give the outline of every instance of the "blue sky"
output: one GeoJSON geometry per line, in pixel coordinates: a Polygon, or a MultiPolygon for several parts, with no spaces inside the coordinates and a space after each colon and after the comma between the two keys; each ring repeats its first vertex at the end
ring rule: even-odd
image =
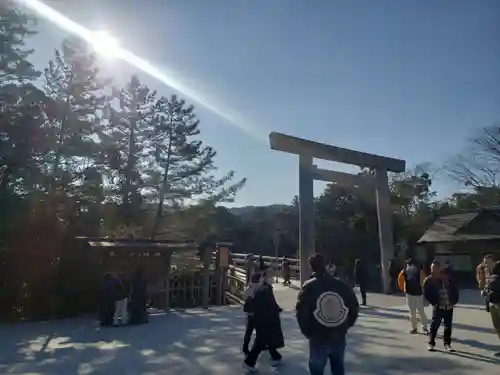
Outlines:
{"type": "MultiPolygon", "coordinates": [[[[238,194],[236,205],[260,205],[276,203],[289,203],[298,190],[297,157],[269,150],[267,136],[270,131],[277,131],[357,150],[406,159],[409,166],[430,161],[437,169],[449,157],[463,150],[474,130],[500,121],[500,2],[495,0],[470,1],[466,0],[354,0],[350,1],[262,0],[94,0],[63,2],[54,0],[47,3],[88,28],[107,31],[121,41],[121,45],[178,78],[213,106],[233,119],[229,120],[195,102],[204,141],[218,150],[217,164],[222,171],[235,170],[238,176],[248,178],[247,186],[238,194]]],[[[41,32],[32,42],[37,47],[36,62],[44,66],[65,34],[56,27],[43,23],[39,27],[41,32]]],[[[121,61],[103,61],[103,69],[119,84],[136,71],[121,61]]],[[[458,187],[442,176],[435,184],[441,197],[458,187]]],[[[166,95],[174,93],[171,88],[140,73],[144,82],[166,95]]],[[[356,170],[332,164],[333,169],[356,170]]],[[[324,185],[317,183],[316,189],[319,194],[324,185]]]]}

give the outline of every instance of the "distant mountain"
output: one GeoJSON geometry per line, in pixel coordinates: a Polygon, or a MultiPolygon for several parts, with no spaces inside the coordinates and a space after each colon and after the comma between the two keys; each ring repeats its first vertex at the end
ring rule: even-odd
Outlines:
{"type": "Polygon", "coordinates": [[[289,207],[288,205],[280,204],[273,204],[275,205],[263,206],[253,206],[233,207],[228,210],[233,214],[239,217],[244,220],[245,219],[255,215],[259,213],[259,211],[268,215],[273,215],[282,211],[289,207]]]}

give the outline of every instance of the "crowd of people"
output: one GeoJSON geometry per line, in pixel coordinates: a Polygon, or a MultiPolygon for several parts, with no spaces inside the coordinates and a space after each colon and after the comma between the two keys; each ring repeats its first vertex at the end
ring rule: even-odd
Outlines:
{"type": "MultiPolygon", "coordinates": [[[[309,368],[311,375],[322,375],[329,360],[332,375],[344,375],[344,361],[347,331],[356,323],[359,312],[359,303],[352,287],[337,277],[334,265],[328,263],[321,254],[315,254],[308,260],[313,274],[301,287],[296,306],[296,318],[301,332],[309,340],[309,368]]],[[[391,288],[394,292],[398,289],[405,293],[410,317],[411,334],[419,333],[418,325],[420,321],[421,332],[428,336],[428,351],[435,352],[437,332],[442,324],[444,326],[443,343],[445,351],[453,352],[452,337],[454,310],[460,299],[460,291],[453,274],[453,269],[450,263],[442,264],[435,260],[431,263],[428,277],[415,260],[409,258],[402,270],[389,265],[389,273],[391,277],[391,288]],[[432,306],[432,315],[429,321],[425,312],[425,306],[432,306]]],[[[280,319],[280,314],[282,310],[276,302],[270,280],[270,273],[261,258],[259,264],[249,276],[245,299],[244,310],[247,314],[247,323],[243,342],[244,366],[247,371],[253,372],[261,351],[268,350],[274,366],[280,366],[282,357],[278,350],[285,346],[280,319]],[[254,330],[256,337],[250,349],[251,336],[254,330]]],[[[495,262],[493,255],[487,255],[477,269],[477,279],[495,330],[500,339],[500,262],[495,262]]],[[[362,305],[366,303],[367,274],[363,260],[357,260],[354,269],[354,278],[360,292],[362,305]]],[[[493,355],[500,356],[500,352],[493,355]]],[[[284,276],[286,272],[283,266],[284,276]]]]}
{"type": "MultiPolygon", "coordinates": [[[[431,263],[429,276],[426,276],[424,271],[413,258],[409,258],[404,269],[399,272],[397,282],[400,290],[404,291],[409,311],[411,328],[410,333],[414,334],[418,333],[418,322],[420,321],[422,332],[428,334],[428,351],[435,351],[437,332],[442,323],[444,327],[443,342],[445,350],[453,353],[452,342],[452,332],[454,309],[460,298],[459,286],[453,274],[453,268],[449,262],[443,265],[435,260],[431,263]],[[432,315],[429,328],[429,322],[425,312],[425,306],[432,305],[432,315]]],[[[494,329],[500,339],[500,262],[496,262],[494,256],[490,254],[485,256],[476,270],[476,277],[481,294],[484,298],[486,311],[490,314],[494,329]]],[[[500,352],[495,352],[495,356],[500,356],[500,352]]]]}
{"type": "MultiPolygon", "coordinates": [[[[310,348],[310,357],[309,364],[311,375],[321,375],[329,359],[333,375],[344,375],[344,356],[346,344],[346,335],[349,329],[355,324],[359,311],[359,305],[355,294],[352,288],[329,273],[327,262],[321,254],[315,254],[309,260],[309,264],[313,273],[309,280],[303,284],[296,305],[296,318],[302,334],[308,339],[310,348]]],[[[245,293],[245,299],[244,310],[247,314],[247,321],[242,350],[245,355],[244,366],[247,371],[254,371],[257,360],[262,351],[267,350],[270,354],[273,366],[281,365],[282,355],[277,351],[285,345],[280,318],[281,308],[276,301],[270,279],[271,273],[263,263],[259,261],[259,267],[255,269],[249,278],[249,284],[245,293]],[[251,347],[250,342],[253,331],[255,331],[255,338],[251,347]]]]}
{"type": "Polygon", "coordinates": [[[116,327],[131,324],[140,324],[148,322],[147,305],[147,284],[142,269],[138,268],[130,281],[125,275],[114,275],[108,272],[104,276],[100,296],[100,309],[99,320],[101,326],[114,326],[116,327]]]}

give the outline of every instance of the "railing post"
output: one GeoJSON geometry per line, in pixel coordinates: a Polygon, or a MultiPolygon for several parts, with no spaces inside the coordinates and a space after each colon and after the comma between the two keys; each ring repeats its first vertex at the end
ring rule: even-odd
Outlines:
{"type": "Polygon", "coordinates": [[[208,309],[210,300],[210,266],[212,262],[212,257],[213,257],[212,253],[213,249],[209,244],[205,244],[201,250],[201,252],[203,259],[203,281],[202,302],[203,308],[208,309]]]}
{"type": "Polygon", "coordinates": [[[165,311],[166,311],[171,308],[170,307],[170,290],[171,284],[170,286],[171,279],[170,274],[171,276],[171,263],[172,253],[168,253],[166,261],[165,264],[166,273],[165,271],[165,288],[164,292],[165,296],[165,311]]]}

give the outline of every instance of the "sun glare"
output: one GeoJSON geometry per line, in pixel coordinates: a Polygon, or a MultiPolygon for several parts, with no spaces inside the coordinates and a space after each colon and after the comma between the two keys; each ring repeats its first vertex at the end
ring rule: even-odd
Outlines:
{"type": "MultiPolygon", "coordinates": [[[[63,29],[79,36],[91,44],[97,53],[105,59],[117,59],[123,61],[165,84],[182,94],[187,96],[239,128],[259,141],[268,144],[267,136],[244,122],[239,114],[214,104],[211,100],[185,84],[175,76],[175,74],[165,69],[161,70],[148,61],[120,45],[120,41],[104,30],[100,31],[93,31],[76,22],[39,0],[18,0],[18,2],[63,29]]],[[[1,3],[6,0],[0,0],[1,3]]]]}
{"type": "Polygon", "coordinates": [[[96,52],[106,58],[110,58],[110,59],[119,57],[120,52],[121,50],[118,39],[114,37],[108,32],[104,30],[92,32],[91,43],[96,52]]]}

